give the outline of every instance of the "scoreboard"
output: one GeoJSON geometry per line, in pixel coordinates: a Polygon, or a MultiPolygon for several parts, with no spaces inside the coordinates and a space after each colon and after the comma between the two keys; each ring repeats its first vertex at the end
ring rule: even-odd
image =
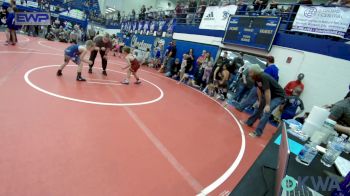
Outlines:
{"type": "Polygon", "coordinates": [[[234,15],[230,17],[230,18],[226,27],[226,31],[223,40],[223,44],[231,44],[250,47],[265,50],[270,52],[271,47],[280,24],[280,17],[276,17],[242,16],[238,16],[234,15]]]}

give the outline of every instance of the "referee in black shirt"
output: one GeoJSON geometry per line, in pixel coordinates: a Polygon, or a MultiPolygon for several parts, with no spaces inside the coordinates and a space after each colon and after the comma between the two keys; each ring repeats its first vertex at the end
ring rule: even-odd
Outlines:
{"type": "Polygon", "coordinates": [[[89,60],[93,62],[90,66],[89,68],[89,72],[90,74],[92,73],[92,69],[94,65],[95,60],[98,52],[100,53],[102,61],[102,67],[103,71],[102,74],[106,76],[107,76],[106,67],[107,69],[107,57],[108,53],[112,48],[112,43],[110,37],[110,36],[107,32],[104,36],[100,35],[95,37],[93,40],[93,41],[95,44],[95,50],[92,51],[89,60]]]}

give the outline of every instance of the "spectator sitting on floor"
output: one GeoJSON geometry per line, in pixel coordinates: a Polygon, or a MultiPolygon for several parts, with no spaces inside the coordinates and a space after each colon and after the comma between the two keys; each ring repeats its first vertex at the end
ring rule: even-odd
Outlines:
{"type": "Polygon", "coordinates": [[[167,76],[172,78],[175,79],[179,79],[179,74],[181,67],[180,61],[178,57],[177,59],[176,57],[174,65],[172,66],[170,74],[167,76]]]}
{"type": "Polygon", "coordinates": [[[248,119],[245,123],[246,125],[251,127],[261,116],[260,121],[255,131],[248,134],[252,137],[260,137],[263,133],[265,127],[269,120],[272,111],[282,104],[285,98],[285,93],[283,89],[274,78],[267,74],[261,71],[260,65],[253,64],[249,69],[249,73],[250,77],[254,80],[257,88],[258,104],[258,109],[254,111],[254,112],[248,119]]]}
{"type": "Polygon", "coordinates": [[[279,70],[276,64],[275,65],[275,60],[273,56],[268,56],[267,59],[267,66],[264,71],[265,73],[270,75],[271,76],[278,82],[279,80],[279,70]]]}
{"type": "Polygon", "coordinates": [[[185,63],[183,60],[183,64],[181,66],[181,75],[179,83],[186,81],[189,79],[193,79],[193,69],[194,63],[192,59],[190,53],[191,53],[191,49],[190,52],[188,54],[184,55],[185,63]]]}
{"type": "Polygon", "coordinates": [[[297,78],[297,80],[289,82],[284,88],[285,92],[287,96],[291,96],[295,88],[299,87],[301,89],[301,93],[303,92],[304,88],[304,84],[302,82],[303,78],[304,80],[305,75],[302,73],[300,73],[297,78]]]}
{"type": "Polygon", "coordinates": [[[279,109],[282,113],[281,118],[282,120],[286,119],[292,119],[300,114],[304,111],[304,106],[303,102],[300,98],[300,94],[302,93],[302,89],[300,87],[296,87],[293,91],[292,95],[291,96],[287,96],[285,103],[280,106],[279,109]],[[297,109],[300,108],[300,110],[297,109]]]}
{"type": "Polygon", "coordinates": [[[336,131],[350,135],[350,97],[347,98],[342,100],[336,103],[331,107],[330,112],[329,118],[337,122],[337,123],[334,128],[336,131]]]}

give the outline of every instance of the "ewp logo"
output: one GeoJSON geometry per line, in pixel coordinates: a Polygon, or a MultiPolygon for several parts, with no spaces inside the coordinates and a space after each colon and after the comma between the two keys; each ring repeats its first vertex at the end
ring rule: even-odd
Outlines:
{"type": "Polygon", "coordinates": [[[306,187],[305,183],[308,181],[311,181],[311,185],[313,186],[309,187],[317,192],[322,190],[322,191],[326,192],[331,192],[334,190],[340,191],[341,190],[339,184],[340,184],[337,177],[331,177],[327,176],[324,180],[321,176],[312,176],[298,177],[298,180],[294,179],[293,177],[287,176],[282,180],[281,185],[283,189],[284,190],[288,192],[292,191],[298,187],[299,190],[302,190],[301,187],[306,187]]]}
{"type": "Polygon", "coordinates": [[[310,18],[316,15],[317,11],[318,10],[314,7],[310,7],[308,8],[304,11],[304,15],[305,17],[310,18]]]}
{"type": "Polygon", "coordinates": [[[51,23],[50,13],[42,12],[17,12],[15,16],[15,21],[16,25],[50,25],[51,23]]]}

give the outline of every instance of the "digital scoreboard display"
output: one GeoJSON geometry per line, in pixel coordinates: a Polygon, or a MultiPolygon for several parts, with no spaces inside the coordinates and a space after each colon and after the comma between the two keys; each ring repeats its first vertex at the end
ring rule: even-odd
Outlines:
{"type": "Polygon", "coordinates": [[[278,30],[280,22],[280,17],[264,17],[242,16],[231,16],[228,22],[223,40],[223,44],[231,44],[250,47],[265,50],[270,51],[273,42],[276,34],[278,30]]]}

